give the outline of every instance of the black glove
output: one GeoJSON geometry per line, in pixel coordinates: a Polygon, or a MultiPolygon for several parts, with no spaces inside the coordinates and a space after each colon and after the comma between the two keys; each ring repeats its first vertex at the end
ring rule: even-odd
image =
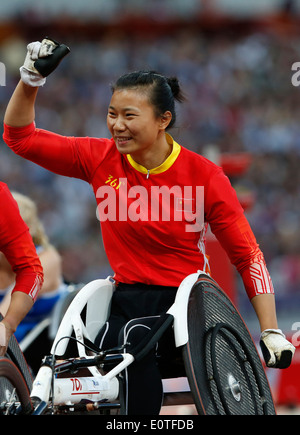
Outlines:
{"type": "Polygon", "coordinates": [[[287,340],[281,330],[277,329],[268,329],[262,332],[260,340],[260,344],[262,351],[267,367],[280,368],[286,368],[290,365],[295,351],[295,347],[287,340]]]}
{"type": "Polygon", "coordinates": [[[20,68],[21,78],[23,82],[31,86],[40,86],[44,85],[47,76],[57,67],[60,62],[71,50],[65,45],[57,42],[49,38],[44,38],[41,43],[38,41],[28,44],[27,49],[27,54],[23,66],[20,68]]]}

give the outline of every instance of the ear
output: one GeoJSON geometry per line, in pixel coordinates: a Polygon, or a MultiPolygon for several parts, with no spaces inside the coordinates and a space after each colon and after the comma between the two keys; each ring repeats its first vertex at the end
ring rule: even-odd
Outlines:
{"type": "Polygon", "coordinates": [[[170,123],[172,119],[172,113],[170,111],[166,111],[161,117],[160,121],[160,125],[161,129],[165,130],[168,126],[170,123]]]}

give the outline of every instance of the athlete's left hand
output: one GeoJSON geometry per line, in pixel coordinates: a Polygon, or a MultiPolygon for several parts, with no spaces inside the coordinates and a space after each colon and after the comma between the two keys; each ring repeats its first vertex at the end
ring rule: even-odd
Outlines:
{"type": "Polygon", "coordinates": [[[3,322],[0,322],[0,356],[4,356],[6,352],[11,334],[3,322]]]}
{"type": "Polygon", "coordinates": [[[263,331],[260,338],[260,344],[261,348],[267,367],[278,368],[282,369],[290,366],[295,351],[295,347],[287,340],[285,336],[280,329],[268,329],[263,331]]]}

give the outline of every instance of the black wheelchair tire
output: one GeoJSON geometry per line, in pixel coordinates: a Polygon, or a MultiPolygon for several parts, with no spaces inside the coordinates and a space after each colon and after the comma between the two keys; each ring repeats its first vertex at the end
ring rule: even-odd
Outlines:
{"type": "Polygon", "coordinates": [[[9,414],[7,415],[18,414],[29,414],[33,409],[29,391],[24,377],[14,363],[9,359],[4,357],[0,357],[0,401],[2,415],[9,414]],[[16,403],[12,403],[8,407],[7,403],[11,401],[12,395],[16,403]]]}
{"type": "Polygon", "coordinates": [[[203,274],[199,276],[190,293],[188,304],[188,313],[187,318],[189,338],[187,344],[183,346],[183,358],[187,376],[197,411],[201,415],[272,415],[276,413],[270,387],[261,360],[251,336],[239,312],[215,281],[203,274]]]}
{"type": "MultiPolygon", "coordinates": [[[[14,335],[12,335],[10,339],[9,343],[5,357],[9,359],[14,363],[17,368],[21,373],[26,383],[28,389],[31,391],[33,382],[32,374],[30,368],[29,368],[26,360],[20,348],[19,344],[14,335]]],[[[3,318],[3,317],[0,313],[0,322],[3,318]]]]}

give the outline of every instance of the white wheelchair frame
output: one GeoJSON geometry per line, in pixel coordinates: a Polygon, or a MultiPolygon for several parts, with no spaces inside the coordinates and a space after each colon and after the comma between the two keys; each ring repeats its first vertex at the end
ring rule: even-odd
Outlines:
{"type": "MultiPolygon", "coordinates": [[[[89,376],[73,376],[60,378],[54,376],[54,370],[49,363],[41,366],[34,381],[30,396],[32,400],[36,404],[36,413],[42,413],[51,403],[53,407],[60,405],[74,405],[84,401],[95,403],[104,403],[117,401],[119,394],[119,383],[117,376],[135,360],[134,356],[124,351],[121,355],[121,361],[110,370],[104,374],[97,365],[88,366],[89,376]]],[[[88,354],[87,347],[83,344],[85,338],[91,342],[95,340],[97,334],[108,318],[112,295],[115,288],[114,280],[110,277],[92,281],[82,288],[72,301],[61,322],[51,349],[51,356],[55,364],[55,372],[64,372],[65,362],[57,362],[65,353],[73,332],[76,340],[79,360],[93,360],[96,356],[88,354]],[[86,306],[85,323],[81,317],[81,313],[86,306]]],[[[190,292],[200,273],[204,273],[199,271],[186,277],[182,282],[176,294],[175,301],[166,314],[173,316],[173,327],[176,347],[185,345],[188,341],[187,309],[190,292]]],[[[183,391],[189,391],[188,383],[183,382],[183,391]]]]}

